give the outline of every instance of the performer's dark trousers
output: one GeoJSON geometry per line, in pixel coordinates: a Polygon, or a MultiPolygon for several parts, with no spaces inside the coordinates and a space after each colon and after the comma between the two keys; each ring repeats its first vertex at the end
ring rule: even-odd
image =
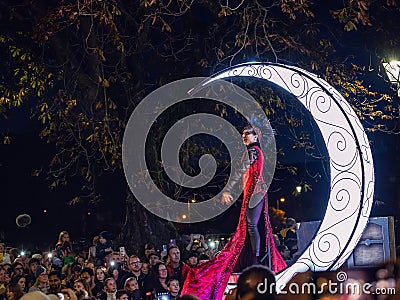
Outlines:
{"type": "Polygon", "coordinates": [[[260,235],[257,226],[263,207],[264,202],[263,199],[264,196],[263,193],[257,193],[251,197],[246,210],[247,228],[247,232],[248,232],[251,244],[253,254],[258,257],[260,253],[260,235]]]}

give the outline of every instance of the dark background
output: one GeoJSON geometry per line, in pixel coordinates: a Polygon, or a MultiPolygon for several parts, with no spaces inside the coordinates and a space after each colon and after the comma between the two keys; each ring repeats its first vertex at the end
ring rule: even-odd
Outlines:
{"type": "MultiPolygon", "coordinates": [[[[67,204],[73,197],[78,186],[73,184],[66,189],[51,190],[42,176],[36,177],[31,175],[34,171],[41,168],[45,169],[52,154],[52,147],[39,139],[35,133],[35,120],[25,121],[25,126],[21,126],[14,136],[11,145],[0,145],[0,154],[2,158],[0,168],[0,180],[2,187],[2,205],[0,223],[0,234],[9,246],[32,247],[36,244],[40,247],[52,247],[57,241],[58,233],[62,230],[68,230],[74,240],[85,238],[91,240],[93,236],[106,229],[111,231],[115,237],[121,227],[125,217],[124,209],[126,190],[125,180],[122,171],[117,173],[111,178],[104,178],[103,191],[103,201],[96,203],[85,203],[72,206],[67,204]],[[27,228],[21,228],[16,225],[15,220],[18,215],[23,213],[30,214],[32,221],[27,228]]],[[[397,136],[376,133],[369,135],[372,140],[372,147],[375,169],[375,202],[373,206],[371,216],[395,216],[396,225],[399,217],[397,200],[400,194],[399,181],[399,158],[398,153],[400,144],[397,136]]],[[[323,218],[329,192],[329,176],[322,176],[318,181],[312,184],[312,190],[296,197],[291,194],[295,186],[289,186],[283,182],[276,182],[272,184],[269,195],[270,206],[276,206],[276,201],[282,197],[286,198],[285,202],[280,204],[280,208],[286,212],[286,216],[294,217],[299,221],[319,220],[323,218]]],[[[238,207],[234,207],[215,219],[197,226],[178,226],[184,234],[193,231],[215,233],[228,233],[234,230],[237,220],[238,207]]],[[[310,173],[321,172],[323,163],[319,161],[312,161],[307,164],[307,168],[310,173]]],[[[291,156],[287,161],[291,164],[298,165],[301,173],[303,165],[299,157],[291,156]]],[[[276,140],[278,147],[283,146],[287,143],[277,135],[276,140]]]]}

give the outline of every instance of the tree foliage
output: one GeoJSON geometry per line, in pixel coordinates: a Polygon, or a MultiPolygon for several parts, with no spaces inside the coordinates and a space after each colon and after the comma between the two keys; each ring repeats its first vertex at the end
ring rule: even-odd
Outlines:
{"type": "MultiPolygon", "coordinates": [[[[372,77],[383,74],[377,70],[382,59],[398,48],[399,40],[396,34],[399,28],[396,18],[400,8],[396,1],[347,0],[336,6],[328,7],[320,1],[312,2],[307,0],[239,1],[142,0],[138,1],[95,0],[75,1],[71,0],[55,1],[40,0],[19,5],[11,1],[2,1],[0,46],[3,58],[1,62],[0,113],[7,117],[9,110],[32,107],[32,116],[38,120],[41,127],[40,137],[58,148],[47,169],[33,174],[46,176],[52,188],[69,185],[72,177],[81,183],[81,190],[70,203],[84,200],[99,201],[98,178],[121,171],[121,146],[124,129],[131,112],[146,94],[163,84],[184,77],[201,75],[206,76],[233,64],[253,60],[289,63],[317,73],[339,90],[350,103],[369,131],[395,132],[399,114],[398,99],[374,86],[372,77]]],[[[311,157],[321,157],[314,144],[313,135],[305,131],[304,119],[285,96],[271,89],[248,86],[248,90],[256,96],[278,130],[282,126],[289,128],[286,138],[293,141],[293,149],[300,149],[311,157]]],[[[2,132],[4,145],[13,142],[8,129],[2,132]]],[[[280,165],[288,174],[297,175],[297,167],[280,165]]],[[[223,116],[227,113],[226,108],[218,104],[215,110],[223,116]]],[[[310,188],[305,176],[301,175],[298,181],[310,188]]],[[[161,131],[155,137],[156,141],[162,138],[161,131]]],[[[163,185],[164,179],[161,175],[159,184],[163,185]]]]}

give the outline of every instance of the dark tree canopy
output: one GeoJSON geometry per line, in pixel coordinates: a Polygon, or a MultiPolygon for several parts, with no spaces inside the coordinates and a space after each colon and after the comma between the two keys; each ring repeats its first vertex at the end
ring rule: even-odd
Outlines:
{"type": "MultiPolygon", "coordinates": [[[[57,147],[47,169],[36,171],[33,175],[46,177],[52,189],[79,181],[80,189],[70,203],[100,200],[99,178],[106,176],[123,176],[121,158],[122,137],[126,123],[132,111],[145,95],[166,83],[189,76],[208,76],[231,65],[251,60],[280,62],[295,65],[318,74],[338,89],[351,104],[369,131],[398,132],[398,103],[394,92],[378,88],[375,80],[385,72],[379,70],[381,61],[389,58],[399,48],[399,4],[395,1],[348,0],[341,3],[312,2],[307,0],[245,1],[182,0],[164,1],[157,0],[123,1],[110,0],[60,1],[37,0],[16,4],[12,1],[1,1],[1,23],[0,44],[1,53],[0,112],[4,118],[15,109],[31,109],[33,118],[38,119],[40,138],[57,147]]],[[[282,94],[271,88],[245,84],[248,89],[262,104],[275,128],[285,133],[287,139],[293,142],[293,147],[312,159],[323,156],[315,146],[312,134],[306,131],[307,125],[295,106],[282,94]]],[[[278,167],[284,170],[281,176],[298,175],[304,187],[310,189],[309,180],[317,174],[297,174],[297,167],[281,163],[278,167]]],[[[169,120],[165,120],[154,133],[154,172],[160,172],[156,152],[169,120]]],[[[13,142],[12,129],[6,127],[1,134],[5,145],[13,142]]],[[[226,116],[235,112],[221,105],[215,105],[215,113],[226,116]]],[[[137,211],[139,207],[130,194],[127,201],[131,211],[137,211]]],[[[162,188],[168,190],[164,175],[157,177],[162,188]]],[[[146,225],[153,216],[144,213],[140,222],[146,225]]],[[[129,231],[132,225],[127,223],[123,232],[129,231]]],[[[149,224],[147,234],[155,232],[149,224]]],[[[144,234],[136,230],[135,235],[144,234]]],[[[281,154],[287,150],[279,149],[281,154]]]]}

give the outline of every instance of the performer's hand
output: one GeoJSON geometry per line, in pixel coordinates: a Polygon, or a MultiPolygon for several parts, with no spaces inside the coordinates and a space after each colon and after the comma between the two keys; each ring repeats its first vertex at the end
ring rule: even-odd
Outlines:
{"type": "Polygon", "coordinates": [[[231,194],[228,192],[223,192],[222,194],[222,198],[221,200],[222,204],[229,205],[233,202],[233,198],[231,194]]]}

